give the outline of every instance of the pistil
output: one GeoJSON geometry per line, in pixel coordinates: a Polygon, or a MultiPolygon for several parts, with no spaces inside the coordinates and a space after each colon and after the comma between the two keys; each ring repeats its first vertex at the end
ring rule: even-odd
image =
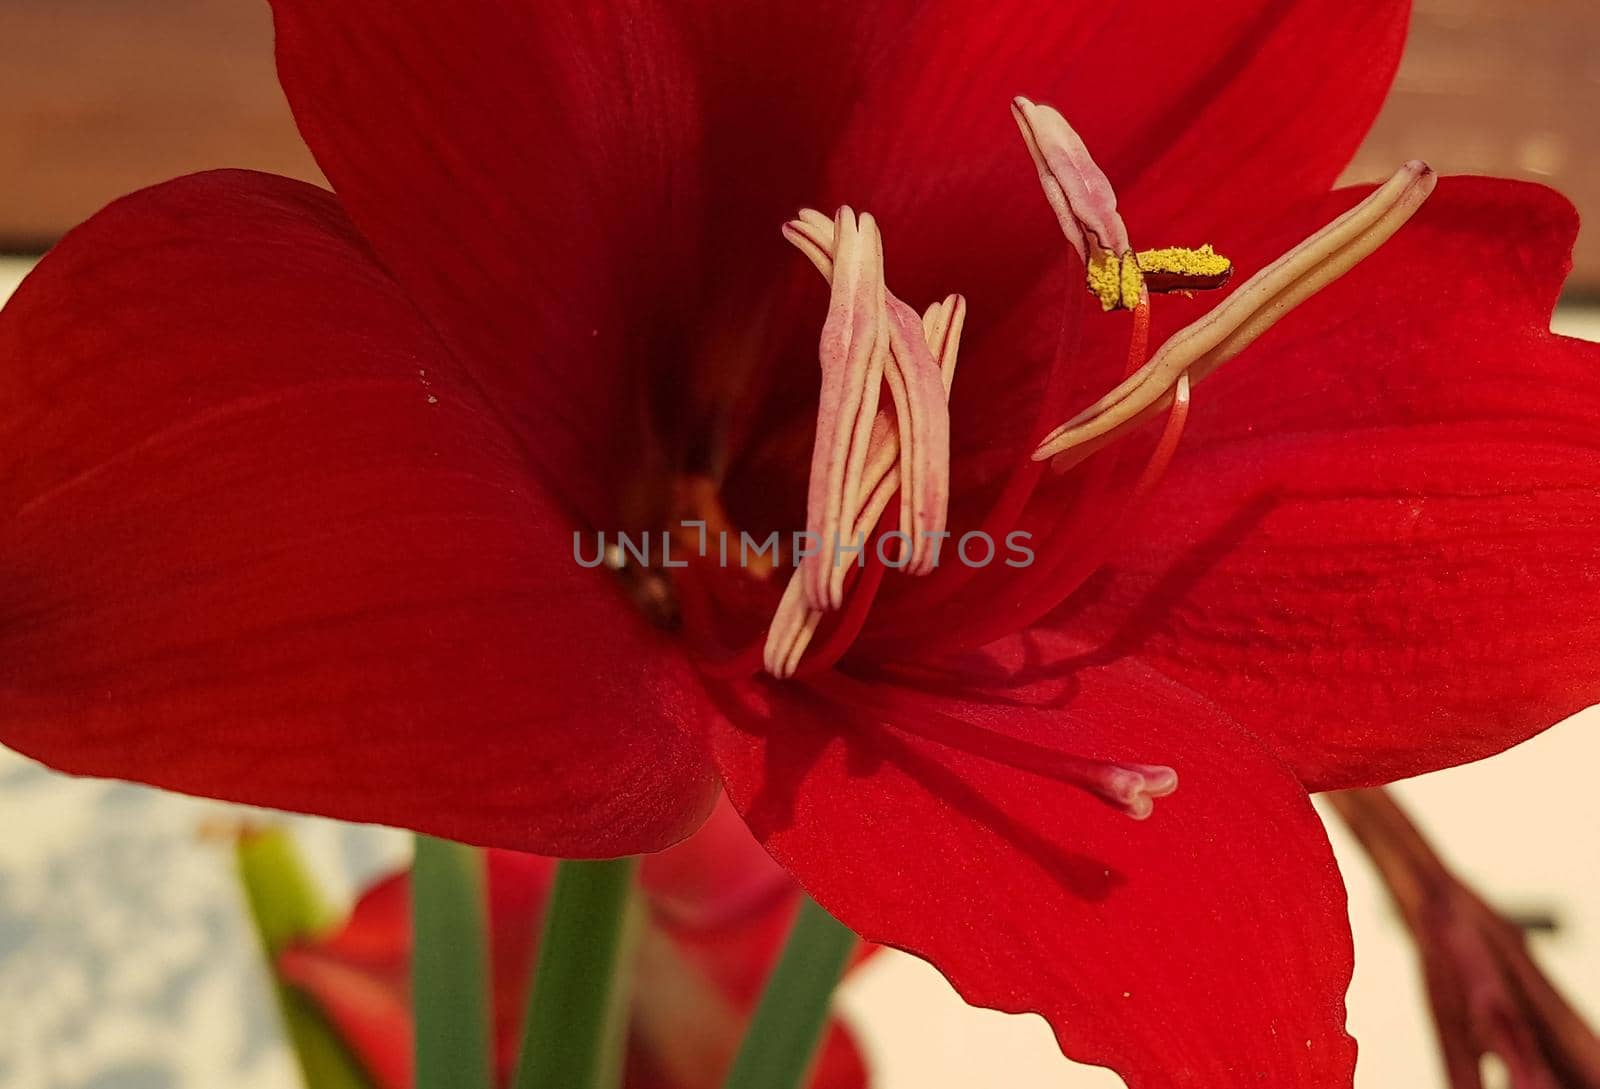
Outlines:
{"type": "Polygon", "coordinates": [[[842,705],[870,714],[894,730],[1025,772],[1048,778],[1083,791],[1133,819],[1142,821],[1152,815],[1155,800],[1174,794],[1178,785],[1178,773],[1169,766],[1094,758],[1030,742],[933,709],[907,707],[883,696],[880,689],[869,683],[833,675],[821,687],[838,697],[842,705]]]}

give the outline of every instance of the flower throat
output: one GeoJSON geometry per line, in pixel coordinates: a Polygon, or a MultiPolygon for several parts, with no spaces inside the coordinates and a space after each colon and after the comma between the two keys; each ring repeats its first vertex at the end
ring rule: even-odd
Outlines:
{"type": "MultiPolygon", "coordinates": [[[[807,257],[830,287],[830,300],[819,344],[821,384],[807,496],[805,537],[817,547],[793,552],[795,564],[762,645],[721,664],[716,671],[734,675],[760,669],[778,678],[816,676],[836,665],[861,633],[888,568],[928,581],[919,597],[931,605],[947,599],[975,574],[973,565],[941,562],[950,494],[950,403],[966,309],[964,297],[952,294],[918,312],[887,288],[883,237],[874,216],[845,206],[830,217],[808,208],[783,227],[784,237],[807,257]]],[[[1049,419],[1052,398],[1044,398],[1034,434],[1040,436],[1031,459],[1013,470],[977,532],[990,542],[1006,538],[1036,490],[1045,463],[1064,473],[1158,416],[1166,421],[1140,477],[1117,497],[1092,486],[1075,506],[1102,522],[1119,518],[1158,483],[1182,439],[1193,386],[1240,352],[1300,303],[1356,265],[1401,228],[1431,191],[1435,177],[1425,164],[1410,161],[1365,200],[1252,276],[1211,311],[1149,352],[1151,295],[1216,289],[1229,282],[1233,265],[1208,245],[1134,250],[1109,181],[1060,112],[1018,97],[1011,108],[1061,231],[1080,261],[1087,288],[1105,311],[1132,311],[1126,379],[1065,422],[1049,419]]],[[[1024,603],[982,618],[968,646],[1020,629],[1063,600],[1104,562],[1104,552],[1021,569],[1005,597],[1024,603]]],[[[1050,372],[1058,377],[1067,365],[1059,350],[1050,372]]]]}

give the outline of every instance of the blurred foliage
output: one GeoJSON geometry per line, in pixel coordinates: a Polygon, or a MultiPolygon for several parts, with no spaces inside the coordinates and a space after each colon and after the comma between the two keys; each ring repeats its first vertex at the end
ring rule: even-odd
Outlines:
{"type": "Polygon", "coordinates": [[[244,830],[238,837],[236,851],[238,871],[262,950],[273,972],[275,990],[286,1033],[299,1064],[307,1089],[371,1089],[371,1083],[326,1021],[307,998],[278,981],[275,966],[278,954],[293,942],[321,937],[339,923],[338,915],[321,894],[301,858],[290,833],[284,829],[244,830]]]}

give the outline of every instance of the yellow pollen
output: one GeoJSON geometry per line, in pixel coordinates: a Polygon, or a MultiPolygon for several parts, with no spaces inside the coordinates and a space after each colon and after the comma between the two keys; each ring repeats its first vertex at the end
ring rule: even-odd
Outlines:
{"type": "Polygon", "coordinates": [[[1226,281],[1232,269],[1231,261],[1207,244],[1198,248],[1168,247],[1120,255],[1102,250],[1092,253],[1087,263],[1087,281],[1090,292],[1098,298],[1104,310],[1131,309],[1137,306],[1146,293],[1182,292],[1219,286],[1226,281]]]}
{"type": "Polygon", "coordinates": [[[1231,270],[1231,263],[1228,258],[1215,252],[1212,246],[1208,244],[1195,249],[1174,247],[1140,251],[1136,256],[1139,269],[1146,274],[1165,273],[1177,276],[1205,279],[1225,275],[1231,270]]]}
{"type": "Polygon", "coordinates": [[[1121,308],[1131,308],[1137,304],[1142,286],[1142,275],[1131,255],[1119,255],[1104,250],[1093,254],[1087,264],[1087,280],[1089,289],[1100,301],[1103,310],[1108,311],[1121,308]]]}
{"type": "Polygon", "coordinates": [[[1129,308],[1137,307],[1144,294],[1145,284],[1141,269],[1134,255],[1123,255],[1120,287],[1122,306],[1129,308]]]}

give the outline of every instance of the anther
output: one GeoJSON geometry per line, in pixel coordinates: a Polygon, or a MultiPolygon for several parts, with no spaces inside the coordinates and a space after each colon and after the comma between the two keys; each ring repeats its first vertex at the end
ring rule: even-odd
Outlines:
{"type": "Polygon", "coordinates": [[[1134,252],[1110,182],[1089,153],[1083,141],[1058,111],[1020,96],[1013,100],[1012,110],[1039,175],[1042,188],[1064,234],[1084,264],[1088,289],[1100,300],[1103,310],[1136,309],[1149,293],[1192,291],[1220,287],[1231,274],[1231,264],[1208,245],[1195,249],[1174,247],[1134,252]]]}
{"type": "MultiPolygon", "coordinates": [[[[833,543],[843,538],[869,548],[882,515],[897,492],[901,497],[899,522],[903,548],[893,562],[911,574],[924,574],[933,568],[934,546],[944,528],[949,496],[949,441],[948,398],[965,317],[965,300],[953,294],[920,316],[883,287],[881,241],[869,274],[878,277],[870,292],[854,285],[855,305],[880,305],[874,350],[885,350],[881,367],[865,376],[889,386],[893,412],[879,410],[874,389],[873,414],[863,442],[857,443],[858,428],[851,433],[845,480],[823,475],[837,467],[836,452],[823,456],[824,436],[839,433],[838,409],[829,420],[830,367],[837,371],[840,283],[852,254],[845,246],[849,225],[844,208],[833,221],[809,208],[785,225],[783,233],[831,282],[834,299],[822,340],[823,395],[813,460],[808,528],[821,540],[820,555],[807,557],[787,588],[768,632],[763,657],[765,668],[776,677],[792,676],[824,613],[841,606],[851,567],[834,562],[833,543]]],[[[854,410],[859,413],[869,400],[863,396],[854,410]]],[[[871,224],[871,216],[862,215],[859,224],[871,224]]]]}
{"type": "Polygon", "coordinates": [[[814,609],[838,608],[843,580],[833,580],[834,548],[858,511],[862,477],[889,350],[888,322],[881,237],[874,219],[844,206],[835,217],[830,306],[819,346],[822,380],[808,498],[807,529],[820,544],[817,553],[802,560],[807,599],[814,609]]]}

